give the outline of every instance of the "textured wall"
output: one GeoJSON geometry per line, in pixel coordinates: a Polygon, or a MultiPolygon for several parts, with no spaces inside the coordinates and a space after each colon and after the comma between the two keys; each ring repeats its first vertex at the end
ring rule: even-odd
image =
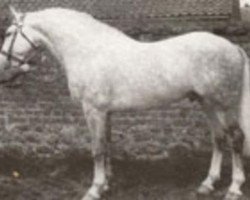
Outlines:
{"type": "Polygon", "coordinates": [[[137,30],[137,32],[158,32],[158,29],[162,30],[169,29],[167,21],[174,19],[176,24],[177,22],[183,20],[198,20],[201,18],[209,23],[217,23],[216,20],[228,21],[229,19],[234,18],[237,9],[233,9],[233,2],[238,0],[209,0],[205,1],[201,0],[194,0],[190,1],[182,0],[143,0],[145,1],[137,0],[105,0],[101,1],[91,0],[47,0],[0,0],[0,7],[1,8],[0,17],[4,22],[4,18],[8,15],[7,4],[13,5],[23,11],[31,11],[44,8],[57,6],[71,8],[87,12],[99,19],[104,20],[116,26],[120,29],[131,34],[137,30]]]}

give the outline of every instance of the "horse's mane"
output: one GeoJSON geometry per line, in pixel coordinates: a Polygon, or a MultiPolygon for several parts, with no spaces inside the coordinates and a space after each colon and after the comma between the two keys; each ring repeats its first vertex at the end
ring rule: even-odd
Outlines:
{"type": "Polygon", "coordinates": [[[125,34],[117,29],[96,19],[89,14],[82,12],[70,9],[62,8],[55,7],[57,8],[55,8],[51,7],[53,8],[48,8],[34,12],[31,12],[27,13],[28,18],[35,24],[38,20],[43,21],[43,23],[48,22],[48,23],[52,21],[56,22],[59,26],[63,26],[67,28],[67,26],[73,31],[77,31],[77,28],[89,28],[96,31],[98,34],[98,30],[102,31],[101,32],[106,34],[107,36],[111,34],[114,40],[114,36],[119,38],[120,37],[124,38],[125,34]]]}
{"type": "Polygon", "coordinates": [[[35,15],[43,18],[44,19],[48,18],[52,20],[54,19],[58,19],[60,16],[60,21],[62,21],[62,19],[69,19],[69,18],[74,21],[79,21],[79,22],[84,20],[84,21],[88,20],[93,19],[93,17],[85,12],[81,12],[76,10],[64,8],[58,7],[50,7],[52,8],[47,8],[37,11],[27,13],[30,15],[35,15]]]}

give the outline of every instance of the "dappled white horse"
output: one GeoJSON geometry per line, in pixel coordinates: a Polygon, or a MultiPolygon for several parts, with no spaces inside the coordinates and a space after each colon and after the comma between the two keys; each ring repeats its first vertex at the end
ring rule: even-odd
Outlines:
{"type": "Polygon", "coordinates": [[[14,18],[13,23],[7,30],[0,57],[0,82],[8,81],[22,72],[29,71],[30,67],[28,63],[34,52],[41,48],[45,48],[51,52],[65,69],[68,80],[68,84],[72,97],[82,104],[88,126],[92,136],[92,140],[94,163],[94,176],[92,185],[82,200],[89,200],[100,199],[103,194],[109,187],[109,181],[111,176],[110,151],[110,116],[113,111],[119,111],[131,109],[137,110],[158,107],[162,108],[172,102],[187,97],[197,100],[203,107],[208,119],[213,134],[213,155],[208,175],[197,191],[203,194],[209,193],[214,189],[213,185],[220,178],[222,158],[222,151],[224,142],[227,138],[232,147],[232,181],[225,199],[238,199],[242,193],[240,189],[245,180],[242,161],[242,155],[250,155],[250,114],[249,110],[250,100],[249,61],[244,51],[237,46],[222,38],[205,32],[196,32],[158,42],[148,43],[143,43],[133,40],[117,30],[96,20],[87,14],[60,8],[54,8],[35,12],[21,14],[12,9],[14,18]]]}

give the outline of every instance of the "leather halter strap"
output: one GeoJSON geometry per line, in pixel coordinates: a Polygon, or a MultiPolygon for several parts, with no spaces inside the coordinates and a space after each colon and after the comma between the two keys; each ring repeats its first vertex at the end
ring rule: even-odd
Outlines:
{"type": "Polygon", "coordinates": [[[27,64],[29,61],[34,55],[35,54],[32,54],[26,58],[24,59],[22,59],[17,56],[13,55],[13,50],[15,43],[16,40],[19,33],[29,44],[30,44],[33,49],[37,50],[38,48],[38,46],[32,42],[32,41],[23,31],[23,23],[25,16],[25,14],[24,13],[21,17],[21,21],[17,23],[13,23],[12,25],[16,26],[16,29],[13,35],[9,48],[7,51],[1,50],[0,53],[5,56],[6,56],[8,61],[11,63],[13,61],[15,61],[19,63],[19,67],[20,66],[24,64],[27,64]]]}

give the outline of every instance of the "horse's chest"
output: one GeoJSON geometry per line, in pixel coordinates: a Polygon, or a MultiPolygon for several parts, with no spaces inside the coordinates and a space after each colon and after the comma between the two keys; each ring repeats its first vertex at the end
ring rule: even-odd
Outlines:
{"type": "Polygon", "coordinates": [[[69,84],[69,89],[72,99],[76,101],[80,101],[81,100],[83,91],[82,90],[80,86],[76,84],[69,84]]]}

